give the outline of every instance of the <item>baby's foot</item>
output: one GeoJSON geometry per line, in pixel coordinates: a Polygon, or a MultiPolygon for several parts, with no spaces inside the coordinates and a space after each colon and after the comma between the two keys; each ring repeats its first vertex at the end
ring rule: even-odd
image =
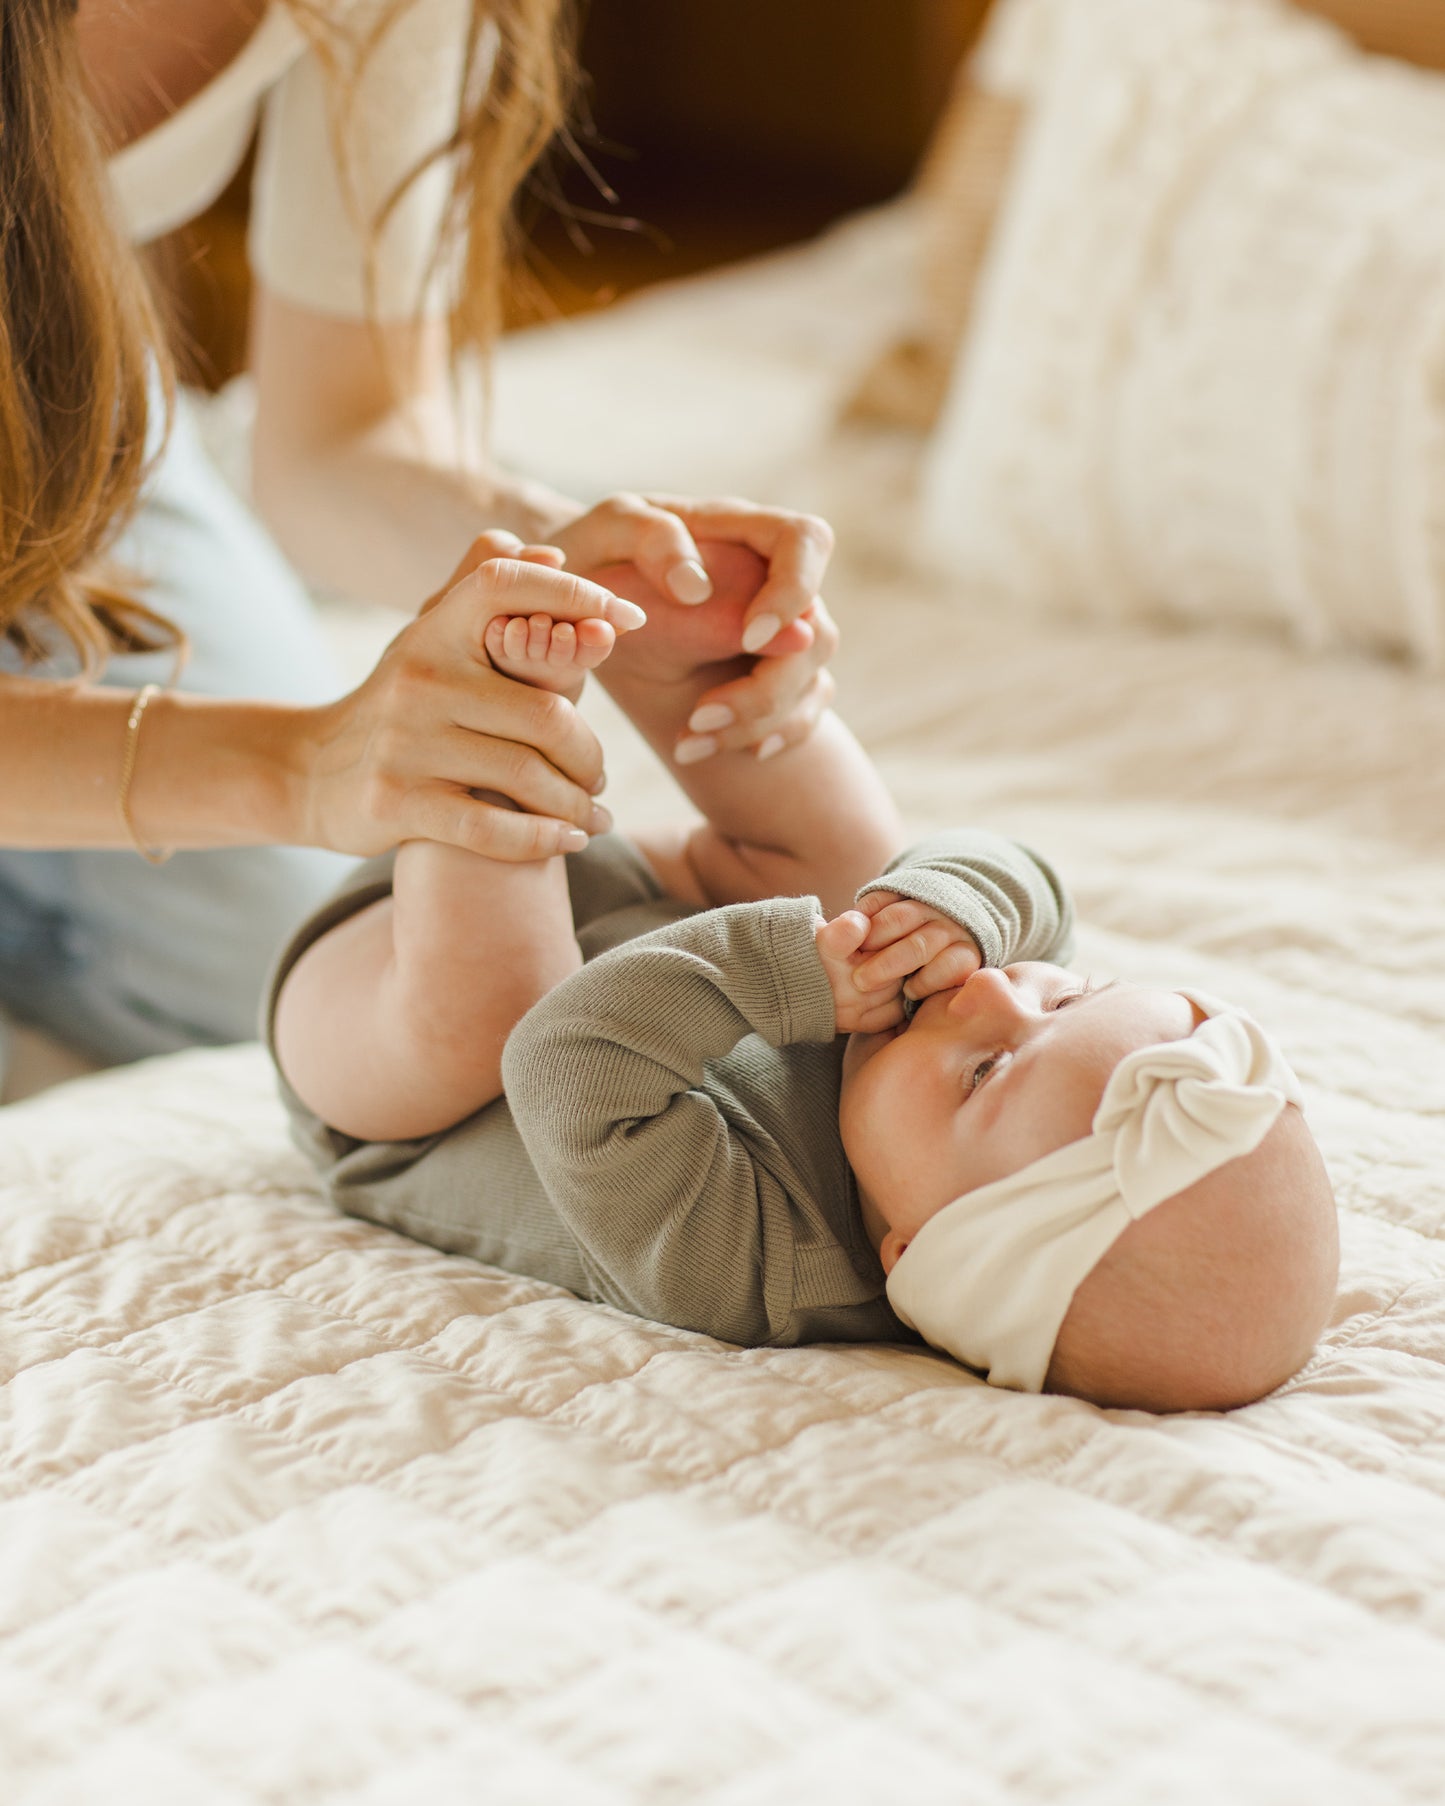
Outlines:
{"type": "Polygon", "coordinates": [[[493,618],[487,625],[484,642],[488,657],[495,669],[520,682],[557,693],[575,703],[580,697],[587,672],[601,664],[612,651],[617,635],[610,624],[594,617],[577,622],[555,621],[547,614],[493,618]]]}

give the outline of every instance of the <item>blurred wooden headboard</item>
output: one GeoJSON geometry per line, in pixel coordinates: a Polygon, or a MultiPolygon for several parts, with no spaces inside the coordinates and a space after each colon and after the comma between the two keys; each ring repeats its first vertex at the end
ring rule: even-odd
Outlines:
{"type": "Polygon", "coordinates": [[[1433,68],[1445,69],[1445,4],[1440,0],[1293,0],[1302,9],[1331,20],[1349,32],[1364,48],[1433,68]]]}

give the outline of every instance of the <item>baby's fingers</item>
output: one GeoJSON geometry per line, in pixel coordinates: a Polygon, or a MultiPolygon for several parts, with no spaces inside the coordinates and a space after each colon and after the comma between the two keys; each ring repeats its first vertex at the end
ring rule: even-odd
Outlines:
{"type": "Polygon", "coordinates": [[[877,951],[917,930],[929,921],[937,919],[927,906],[914,900],[893,897],[891,893],[870,893],[858,907],[864,908],[875,900],[875,896],[889,897],[873,916],[865,945],[869,951],[877,951]]]}
{"type": "Polygon", "coordinates": [[[982,960],[979,950],[971,941],[955,941],[931,959],[904,982],[903,994],[911,1000],[919,1001],[940,991],[957,988],[981,968],[982,960]]]}
{"type": "Polygon", "coordinates": [[[896,985],[925,966],[957,937],[957,930],[953,924],[934,918],[915,931],[891,943],[881,951],[858,966],[854,973],[854,984],[862,991],[877,990],[888,984],[896,985]]]}
{"type": "Polygon", "coordinates": [[[857,911],[853,909],[819,925],[815,931],[815,944],[821,957],[828,963],[846,962],[858,949],[867,931],[867,920],[857,911]]]}
{"type": "Polygon", "coordinates": [[[905,1018],[905,1012],[901,996],[895,994],[882,1003],[871,1003],[863,1001],[844,1017],[840,1019],[840,1026],[846,1026],[847,1032],[874,1034],[903,1022],[905,1018]]]}

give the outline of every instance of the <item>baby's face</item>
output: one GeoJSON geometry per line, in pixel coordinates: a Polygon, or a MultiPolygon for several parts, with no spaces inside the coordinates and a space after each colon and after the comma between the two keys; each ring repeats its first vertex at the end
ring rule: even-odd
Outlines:
{"type": "Polygon", "coordinates": [[[963,985],[924,1000],[907,1026],[850,1038],[844,1060],[839,1119],[844,1147],[862,1191],[886,1272],[928,1218],[964,1193],[1003,1178],[1058,1148],[1087,1136],[1108,1079],[1122,1058],[1139,1048],[1188,1036],[1196,1023],[1195,1009],[1179,994],[1116,982],[1099,987],[1056,965],[1027,963],[978,971],[963,985]]]}

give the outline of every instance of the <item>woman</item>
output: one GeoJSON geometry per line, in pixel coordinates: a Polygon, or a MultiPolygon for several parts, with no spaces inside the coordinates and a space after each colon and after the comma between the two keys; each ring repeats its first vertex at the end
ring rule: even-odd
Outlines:
{"type": "Polygon", "coordinates": [[[481,467],[463,449],[449,378],[453,350],[494,338],[511,196],[562,119],[568,56],[559,0],[156,0],[4,0],[0,7],[0,572],[0,757],[0,1003],[106,1060],[250,1034],[263,967],[285,930],[336,877],[336,854],[372,854],[409,837],[437,838],[518,860],[554,853],[569,828],[595,828],[600,755],[592,735],[565,704],[545,707],[489,669],[475,632],[479,583],[519,586],[515,612],[591,613],[608,606],[588,571],[630,561],[663,593],[693,603],[709,594],[694,535],[752,545],[771,572],[751,611],[747,651],[794,649],[709,702],[734,718],[713,740],[725,748],[804,734],[822,705],[828,637],[806,627],[831,543],[822,522],[751,506],[614,497],[590,508],[481,467]],[[164,342],[130,248],[206,206],[241,158],[259,106],[264,108],[253,209],[255,429],[253,491],[266,528],[234,500],[205,461],[182,403],[169,423],[164,342]],[[489,561],[405,627],[363,685],[341,698],[298,576],[394,604],[426,596],[476,535],[490,526],[562,547],[567,571],[489,561]],[[189,655],[177,690],[163,687],[181,650],[189,655]],[[480,789],[512,799],[515,812],[473,796],[480,789]]]}

